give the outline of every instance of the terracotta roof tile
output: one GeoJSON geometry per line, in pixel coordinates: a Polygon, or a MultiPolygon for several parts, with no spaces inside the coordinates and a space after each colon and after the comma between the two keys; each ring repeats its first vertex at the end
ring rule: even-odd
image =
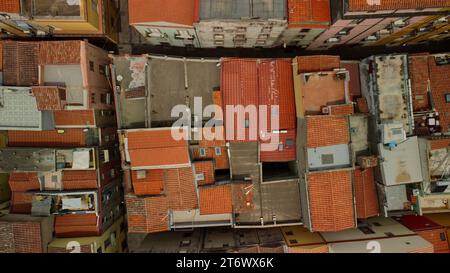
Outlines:
{"type": "Polygon", "coordinates": [[[279,125],[279,129],[292,129],[296,128],[296,112],[294,86],[293,80],[292,63],[292,59],[281,59],[267,60],[263,59],[258,62],[258,70],[257,77],[259,81],[258,84],[258,98],[259,106],[263,105],[267,106],[267,130],[275,129],[276,131],[278,128],[272,128],[271,121],[271,116],[279,118],[279,125]],[[270,110],[272,106],[279,106],[279,111],[274,111],[270,110]]]}
{"type": "Polygon", "coordinates": [[[310,173],[307,175],[308,183],[308,188],[309,202],[311,221],[313,231],[324,232],[334,232],[354,228],[356,224],[355,219],[353,199],[353,193],[351,171],[333,171],[331,172],[324,172],[310,173]]]}
{"type": "Polygon", "coordinates": [[[223,214],[232,212],[232,204],[231,185],[230,184],[226,185],[216,186],[203,187],[199,188],[200,208],[200,214],[204,215],[215,214],[223,214]]]}
{"type": "Polygon", "coordinates": [[[354,114],[354,105],[352,104],[343,104],[339,105],[333,105],[329,106],[330,110],[329,114],[331,115],[342,116],[342,115],[346,116],[354,114]]]}
{"type": "Polygon", "coordinates": [[[29,192],[16,192],[12,191],[11,196],[10,213],[15,214],[31,214],[31,210],[32,204],[33,194],[29,192]]]}
{"type": "Polygon", "coordinates": [[[341,116],[309,116],[306,118],[307,126],[307,148],[314,148],[344,144],[348,144],[350,140],[349,125],[348,118],[341,116]]]}
{"type": "MultiPolygon", "coordinates": [[[[221,74],[221,87],[223,94],[223,100],[225,111],[225,122],[227,122],[227,112],[226,110],[227,106],[236,106],[241,105],[245,107],[249,106],[253,106],[257,107],[259,102],[258,97],[258,67],[256,59],[237,59],[232,58],[228,59],[224,59],[222,63],[221,74]]],[[[229,142],[245,142],[250,140],[249,128],[245,128],[245,135],[243,140],[239,140],[237,130],[239,122],[234,122],[234,134],[232,140],[229,142]]],[[[239,113],[244,114],[242,111],[238,111],[238,114],[234,114],[236,121],[239,113]]],[[[250,124],[257,128],[258,128],[258,124],[250,124]]],[[[245,119],[249,119],[248,114],[247,114],[245,119]]],[[[227,132],[227,134],[231,134],[231,132],[227,132]]]]}
{"type": "Polygon", "coordinates": [[[167,198],[162,196],[156,197],[139,198],[139,197],[127,195],[125,198],[127,207],[128,225],[128,229],[130,233],[151,233],[167,231],[169,230],[169,217],[168,219],[169,201],[167,198]]]}
{"type": "Polygon", "coordinates": [[[62,180],[64,190],[71,190],[92,189],[96,189],[99,187],[97,171],[93,170],[81,171],[76,171],[66,170],[63,171],[62,180]]]}
{"type": "Polygon", "coordinates": [[[138,196],[153,195],[158,195],[162,193],[164,189],[164,170],[145,170],[141,171],[132,171],[132,177],[134,193],[138,196]]]}
{"type": "Polygon", "coordinates": [[[4,0],[0,1],[0,12],[15,13],[20,13],[20,0],[4,0]]]}
{"type": "Polygon", "coordinates": [[[73,41],[40,41],[39,60],[39,64],[43,65],[48,64],[58,65],[65,64],[81,64],[81,46],[84,41],[73,41]]]}
{"type": "Polygon", "coordinates": [[[195,146],[196,147],[191,147],[191,150],[193,155],[193,159],[201,161],[206,160],[210,160],[208,159],[214,160],[215,164],[215,169],[218,170],[222,170],[229,169],[229,163],[227,147],[224,146],[220,147],[211,147],[207,148],[195,146]],[[205,149],[203,154],[202,155],[201,150],[205,149]]]}
{"type": "Polygon", "coordinates": [[[182,140],[178,141],[173,139],[170,128],[167,129],[157,130],[127,131],[128,147],[128,151],[130,155],[131,166],[135,169],[144,168],[154,168],[177,167],[190,164],[190,157],[188,147],[188,140],[182,140]]]}
{"type": "Polygon", "coordinates": [[[66,94],[65,89],[63,88],[48,86],[32,86],[32,92],[36,99],[37,105],[38,110],[43,111],[48,111],[63,110],[65,104],[66,94]]]}
{"type": "Polygon", "coordinates": [[[202,147],[219,147],[224,146],[226,145],[225,134],[225,130],[224,126],[219,126],[217,127],[204,127],[202,130],[202,138],[199,142],[199,146],[202,147]]]}
{"type": "Polygon", "coordinates": [[[38,78],[39,74],[38,69],[38,63],[39,43],[23,41],[3,41],[3,85],[8,86],[32,86],[38,84],[38,78]]]}
{"type": "Polygon", "coordinates": [[[78,237],[82,237],[97,236],[101,233],[100,222],[98,218],[95,214],[68,214],[64,215],[57,215],[55,218],[55,235],[57,238],[78,237]]]}
{"type": "Polygon", "coordinates": [[[434,139],[430,140],[430,145],[431,150],[446,149],[444,148],[450,149],[450,138],[444,138],[442,139],[434,139]]]}
{"type": "Polygon", "coordinates": [[[197,182],[197,185],[205,185],[214,184],[215,180],[214,163],[214,161],[210,160],[208,161],[200,161],[194,162],[194,166],[195,174],[197,182]],[[200,180],[197,176],[201,175],[203,179],[200,180]]]}
{"type": "Polygon", "coordinates": [[[128,7],[129,5],[129,20],[130,24],[149,23],[164,23],[164,22],[190,26],[192,26],[197,19],[197,9],[198,7],[197,0],[155,0],[151,1],[145,0],[129,0],[128,7]]]}
{"type": "Polygon", "coordinates": [[[86,135],[83,129],[65,129],[63,133],[58,133],[58,130],[48,131],[8,131],[8,146],[13,147],[81,147],[86,146],[86,135]]]}
{"type": "Polygon", "coordinates": [[[429,100],[428,96],[429,84],[429,77],[430,79],[428,64],[429,54],[419,54],[409,56],[409,73],[411,80],[411,87],[414,111],[430,110],[429,100]]]}
{"type": "Polygon", "coordinates": [[[314,56],[300,56],[296,57],[298,65],[298,73],[306,73],[326,71],[330,71],[337,68],[340,68],[340,56],[324,55],[316,55],[314,56]]]}
{"type": "Polygon", "coordinates": [[[378,196],[377,195],[373,169],[372,168],[368,169],[356,169],[354,172],[355,182],[354,180],[355,188],[355,194],[357,214],[358,219],[366,219],[372,217],[378,216],[379,214],[378,196]]]}
{"type": "Polygon", "coordinates": [[[413,215],[405,215],[396,219],[409,229],[416,232],[420,236],[429,242],[433,244],[435,253],[449,253],[449,244],[445,228],[436,223],[429,219],[423,216],[413,215]]]}
{"type": "MultiPolygon", "coordinates": [[[[267,135],[271,137],[273,141],[278,136],[279,141],[276,145],[276,151],[265,151],[261,150],[260,155],[260,162],[280,162],[295,161],[297,152],[296,143],[296,138],[297,134],[295,129],[292,129],[285,132],[277,133],[267,133],[267,135]]],[[[268,142],[262,141],[260,143],[270,143],[268,142]]]]}
{"type": "Polygon", "coordinates": [[[83,126],[96,126],[95,119],[95,114],[94,110],[64,110],[62,111],[55,111],[54,114],[55,124],[57,127],[72,126],[82,127],[83,126]]]}
{"type": "Polygon", "coordinates": [[[196,190],[195,185],[195,180],[192,166],[187,168],[173,169],[167,169],[165,175],[165,187],[167,191],[166,194],[169,200],[169,205],[171,209],[176,210],[189,210],[198,208],[198,203],[196,190]]]}
{"type": "Polygon", "coordinates": [[[356,101],[354,99],[361,96],[361,86],[359,62],[351,61],[348,62],[344,61],[345,62],[341,62],[341,68],[342,68],[346,69],[349,73],[350,78],[349,81],[349,92],[352,99],[352,101],[356,101]]]}
{"type": "Polygon", "coordinates": [[[16,192],[24,192],[29,191],[40,190],[40,184],[38,178],[37,173],[23,173],[13,172],[15,173],[10,173],[9,178],[9,184],[11,191],[16,192]]]}
{"type": "Polygon", "coordinates": [[[315,27],[325,28],[329,25],[331,20],[330,5],[330,0],[288,0],[288,17],[289,27],[293,27],[313,25],[315,27]]]}
{"type": "Polygon", "coordinates": [[[446,102],[446,97],[449,93],[450,79],[450,65],[437,65],[434,56],[429,56],[429,65],[431,92],[434,104],[436,110],[439,114],[440,118],[440,124],[443,132],[450,132],[450,103],[446,102]]]}
{"type": "Polygon", "coordinates": [[[435,8],[441,8],[450,6],[450,0],[380,0],[380,4],[370,4],[370,1],[364,0],[348,0],[348,7],[349,11],[372,11],[385,10],[408,9],[412,9],[435,8]]]}

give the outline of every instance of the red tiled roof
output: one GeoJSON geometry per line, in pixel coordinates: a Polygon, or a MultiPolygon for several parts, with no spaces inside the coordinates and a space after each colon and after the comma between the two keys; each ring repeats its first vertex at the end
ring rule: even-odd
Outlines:
{"type": "Polygon", "coordinates": [[[341,116],[306,116],[307,128],[307,148],[314,148],[344,144],[348,144],[350,140],[349,125],[348,118],[341,116]]]}
{"type": "Polygon", "coordinates": [[[20,0],[4,0],[0,1],[0,12],[15,13],[20,13],[20,0]]]}
{"type": "MultiPolygon", "coordinates": [[[[296,129],[291,129],[284,133],[268,133],[267,135],[274,139],[277,137],[279,138],[279,142],[276,145],[277,150],[273,151],[265,151],[261,149],[260,156],[260,162],[283,162],[292,161],[296,160],[296,129]]],[[[261,141],[261,143],[270,143],[270,141],[261,141]]]]}
{"type": "Polygon", "coordinates": [[[355,194],[357,214],[358,219],[365,219],[379,215],[379,207],[377,194],[375,182],[373,168],[363,170],[361,169],[356,169],[354,172],[355,182],[354,180],[355,188],[355,194]]]}
{"type": "Polygon", "coordinates": [[[330,23],[331,19],[330,4],[330,0],[288,0],[288,19],[289,27],[312,26],[316,28],[326,28],[330,23]]]}
{"type": "Polygon", "coordinates": [[[9,184],[11,191],[16,192],[24,192],[29,191],[40,190],[40,184],[38,178],[37,173],[19,173],[13,172],[15,173],[10,173],[9,178],[9,184]]]}
{"type": "Polygon", "coordinates": [[[444,148],[450,149],[450,138],[445,138],[443,139],[434,139],[430,140],[431,150],[445,149],[444,148]]]}
{"type": "Polygon", "coordinates": [[[226,185],[205,187],[199,188],[200,214],[204,215],[215,214],[223,214],[232,212],[232,204],[231,185],[230,184],[226,185]]]}
{"type": "Polygon", "coordinates": [[[0,251],[3,253],[43,253],[47,251],[42,246],[46,244],[43,241],[42,235],[48,232],[41,229],[52,228],[50,224],[44,225],[39,218],[31,218],[28,220],[5,220],[0,217],[0,244],[1,246],[0,251]]]}
{"type": "Polygon", "coordinates": [[[440,125],[442,128],[443,132],[450,132],[450,103],[446,102],[445,96],[450,93],[449,91],[450,81],[450,65],[438,65],[436,64],[434,56],[429,56],[429,72],[430,78],[431,92],[434,104],[436,110],[440,115],[440,125]]]}
{"type": "Polygon", "coordinates": [[[125,199],[127,208],[128,224],[128,231],[131,233],[151,233],[167,231],[169,230],[169,221],[168,217],[169,203],[168,198],[162,196],[156,197],[139,198],[139,197],[126,195],[125,199]]]}
{"type": "Polygon", "coordinates": [[[329,114],[331,115],[342,116],[346,116],[354,114],[354,104],[351,103],[349,104],[332,105],[328,108],[330,108],[330,110],[329,114]]]}
{"type": "Polygon", "coordinates": [[[214,163],[215,162],[210,160],[208,161],[200,161],[194,162],[194,166],[195,174],[196,176],[200,174],[203,175],[204,179],[200,180],[197,179],[197,185],[203,185],[214,184],[215,180],[214,163]]]}
{"type": "Polygon", "coordinates": [[[57,215],[55,218],[55,235],[57,238],[80,237],[97,236],[101,233],[98,217],[94,214],[68,214],[64,215],[57,215]]]}
{"type": "Polygon", "coordinates": [[[330,71],[337,68],[340,68],[340,56],[322,55],[316,55],[314,56],[300,56],[296,57],[298,65],[298,73],[308,73],[313,72],[330,71]]]}
{"type": "Polygon", "coordinates": [[[58,133],[58,130],[48,131],[8,131],[8,146],[13,147],[81,147],[86,146],[86,135],[83,129],[65,129],[63,133],[58,133]]]}
{"type": "Polygon", "coordinates": [[[36,99],[37,105],[38,110],[43,111],[48,111],[63,110],[65,103],[66,96],[65,89],[57,87],[45,86],[32,86],[32,92],[36,99]]]}
{"type": "Polygon", "coordinates": [[[3,85],[8,86],[32,86],[38,84],[38,78],[39,74],[38,69],[38,63],[39,43],[35,42],[21,41],[12,41],[8,40],[3,42],[3,85]]]}
{"type": "Polygon", "coordinates": [[[414,111],[430,110],[428,95],[429,75],[428,61],[429,55],[427,54],[417,54],[409,56],[409,73],[411,80],[411,86],[413,105],[414,111]]]}
{"type": "Polygon", "coordinates": [[[195,180],[192,166],[187,168],[173,169],[166,169],[166,175],[165,185],[167,192],[167,196],[169,201],[169,205],[172,210],[189,210],[198,208],[198,203],[196,190],[195,185],[195,180]]]}
{"type": "Polygon", "coordinates": [[[356,101],[354,99],[361,96],[361,86],[360,73],[359,62],[356,62],[352,61],[350,62],[342,62],[340,63],[341,67],[342,68],[346,69],[349,73],[350,78],[348,83],[349,87],[349,91],[352,101],[356,101]]]}
{"type": "Polygon", "coordinates": [[[197,0],[154,0],[150,1],[146,0],[128,0],[129,14],[129,20],[130,24],[165,22],[189,26],[193,26],[197,19],[197,11],[198,7],[197,0]]]}
{"type": "Polygon", "coordinates": [[[349,11],[371,11],[386,10],[409,9],[437,8],[442,8],[450,6],[450,0],[379,0],[380,4],[369,4],[372,2],[376,2],[378,1],[358,0],[348,0],[348,7],[349,11]]]}
{"type": "Polygon", "coordinates": [[[99,187],[97,171],[93,170],[81,171],[76,171],[66,170],[63,171],[62,180],[64,190],[71,190],[92,189],[96,189],[99,187]]]}
{"type": "Polygon", "coordinates": [[[203,127],[202,132],[202,138],[199,142],[199,146],[202,147],[221,147],[226,145],[225,134],[225,130],[224,126],[220,126],[216,127],[203,127]],[[209,139],[214,139],[212,140],[207,140],[209,139]],[[219,138],[220,136],[221,140],[219,138]]]}
{"type": "Polygon", "coordinates": [[[296,128],[296,112],[294,86],[293,80],[292,63],[292,59],[277,59],[275,60],[260,60],[258,63],[258,72],[257,77],[259,81],[258,83],[259,95],[259,106],[263,105],[267,105],[267,126],[269,126],[265,129],[270,131],[272,127],[271,122],[271,116],[278,117],[279,119],[279,129],[292,129],[296,128]],[[275,112],[271,110],[271,106],[279,106],[279,110],[275,112]]]}
{"type": "Polygon", "coordinates": [[[187,140],[176,140],[172,137],[171,128],[166,129],[133,131],[127,131],[128,148],[132,168],[138,169],[147,168],[155,168],[176,167],[185,166],[190,164],[190,158],[187,140]]]}
{"type": "Polygon", "coordinates": [[[146,170],[142,171],[132,171],[132,177],[134,193],[138,196],[153,195],[158,195],[162,193],[164,189],[164,170],[146,170]],[[138,178],[138,172],[142,172],[145,173],[145,177],[138,178]]]}
{"type": "Polygon", "coordinates": [[[39,65],[51,64],[55,65],[66,64],[81,64],[81,44],[85,42],[81,41],[78,41],[40,41],[39,60],[39,65]]]}
{"type": "Polygon", "coordinates": [[[353,193],[351,171],[333,171],[331,172],[324,172],[310,173],[307,175],[308,183],[308,189],[310,213],[312,230],[320,232],[335,232],[356,227],[355,220],[353,198],[353,193]]]}
{"type": "MultiPolygon", "coordinates": [[[[221,87],[223,94],[223,102],[225,110],[225,122],[227,122],[227,112],[226,110],[227,106],[236,106],[241,105],[245,107],[250,106],[258,106],[258,67],[256,59],[239,59],[232,58],[228,59],[224,59],[221,68],[221,87]]],[[[244,140],[238,140],[237,133],[238,124],[237,120],[238,114],[235,114],[234,131],[233,139],[229,142],[244,142],[249,140],[249,128],[245,128],[245,135],[244,140]]],[[[258,128],[258,124],[250,124],[257,128],[258,128]]],[[[244,116],[249,119],[248,113],[244,116]]],[[[241,110],[237,112],[244,114],[241,110]]],[[[231,134],[228,131],[227,134],[231,134]]],[[[227,128],[226,130],[231,130],[227,128]]]]}
{"type": "Polygon", "coordinates": [[[429,242],[433,244],[435,253],[449,253],[449,247],[448,240],[445,228],[437,224],[431,220],[423,216],[413,215],[405,215],[396,219],[409,229],[416,232],[420,236],[429,242]]]}
{"type": "Polygon", "coordinates": [[[27,192],[16,192],[12,191],[11,196],[10,213],[15,214],[31,214],[32,201],[33,197],[33,193],[27,192]]]}
{"type": "Polygon", "coordinates": [[[94,110],[64,110],[62,111],[55,111],[54,114],[55,124],[57,127],[74,126],[78,127],[89,126],[96,126],[95,119],[95,114],[94,110]]]}

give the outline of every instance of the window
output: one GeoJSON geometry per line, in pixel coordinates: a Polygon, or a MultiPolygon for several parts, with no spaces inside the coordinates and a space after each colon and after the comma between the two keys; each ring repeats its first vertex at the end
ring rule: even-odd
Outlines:
{"type": "Polygon", "coordinates": [[[151,28],[146,30],[146,36],[152,38],[164,38],[165,36],[159,29],[155,28],[151,28]]]}
{"type": "Polygon", "coordinates": [[[289,240],[290,244],[298,244],[298,241],[294,239],[293,240],[289,240]]]}
{"type": "Polygon", "coordinates": [[[89,63],[90,71],[95,72],[95,66],[93,61],[89,61],[89,63]]]}
{"type": "Polygon", "coordinates": [[[288,236],[293,236],[294,235],[292,231],[288,231],[284,233],[288,236]]]}
{"type": "Polygon", "coordinates": [[[259,34],[258,39],[263,40],[270,38],[269,37],[269,35],[267,34],[259,34]]]}
{"type": "Polygon", "coordinates": [[[220,156],[222,153],[221,147],[215,147],[215,152],[216,156],[220,156]]]}
{"type": "Polygon", "coordinates": [[[201,181],[205,180],[205,177],[203,173],[198,173],[200,174],[196,174],[196,179],[197,181],[201,181]]]}
{"type": "Polygon", "coordinates": [[[303,33],[307,33],[311,31],[311,29],[303,29],[299,32],[303,33]]]}
{"type": "Polygon", "coordinates": [[[213,32],[223,32],[223,27],[213,27],[213,32]]]}
{"type": "Polygon", "coordinates": [[[106,65],[99,65],[99,73],[102,75],[106,75],[105,66],[106,65]]]}
{"type": "Polygon", "coordinates": [[[200,148],[199,151],[201,157],[205,157],[206,155],[206,149],[204,148],[200,148]]]}
{"type": "Polygon", "coordinates": [[[91,93],[91,103],[96,103],[96,94],[95,93],[91,93]]]}
{"type": "Polygon", "coordinates": [[[190,34],[189,31],[185,30],[179,30],[175,35],[175,39],[188,40],[194,40],[195,36],[190,34]]]}
{"type": "Polygon", "coordinates": [[[278,146],[278,150],[281,151],[285,150],[284,149],[284,144],[280,143],[278,146]]]}
{"type": "Polygon", "coordinates": [[[449,93],[445,95],[445,99],[446,103],[450,103],[450,93],[449,93]]]}
{"type": "Polygon", "coordinates": [[[237,27],[236,30],[237,31],[235,32],[244,33],[248,30],[247,29],[246,27],[237,27]]]}

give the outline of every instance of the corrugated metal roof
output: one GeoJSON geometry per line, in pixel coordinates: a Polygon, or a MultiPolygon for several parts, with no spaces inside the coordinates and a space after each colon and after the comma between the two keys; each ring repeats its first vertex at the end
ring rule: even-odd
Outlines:
{"type": "Polygon", "coordinates": [[[154,0],[150,1],[146,0],[129,0],[128,4],[129,12],[129,20],[130,24],[149,23],[165,22],[188,26],[192,26],[197,19],[197,0],[154,0]]]}

